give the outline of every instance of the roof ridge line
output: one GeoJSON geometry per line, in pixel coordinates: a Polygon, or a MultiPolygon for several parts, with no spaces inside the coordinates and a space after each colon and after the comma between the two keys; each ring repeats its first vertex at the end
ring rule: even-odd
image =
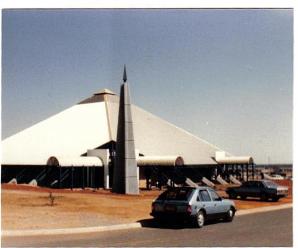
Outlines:
{"type": "Polygon", "coordinates": [[[104,95],[104,99],[105,105],[107,122],[109,135],[110,140],[112,140],[112,136],[111,123],[109,109],[108,105],[108,101],[106,95],[104,95]]]}

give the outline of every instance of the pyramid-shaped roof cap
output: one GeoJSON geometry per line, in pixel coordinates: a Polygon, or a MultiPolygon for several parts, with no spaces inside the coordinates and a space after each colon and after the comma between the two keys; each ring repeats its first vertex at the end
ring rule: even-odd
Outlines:
{"type": "Polygon", "coordinates": [[[105,88],[105,89],[100,90],[97,92],[93,94],[96,95],[102,95],[106,94],[111,95],[116,95],[116,93],[114,93],[114,92],[110,90],[105,88]]]}
{"type": "Polygon", "coordinates": [[[80,102],[78,103],[80,104],[93,103],[98,102],[102,102],[106,100],[104,99],[110,98],[114,99],[113,98],[117,97],[116,93],[110,90],[105,88],[105,89],[100,90],[92,95],[91,97],[87,98],[80,102]]]}

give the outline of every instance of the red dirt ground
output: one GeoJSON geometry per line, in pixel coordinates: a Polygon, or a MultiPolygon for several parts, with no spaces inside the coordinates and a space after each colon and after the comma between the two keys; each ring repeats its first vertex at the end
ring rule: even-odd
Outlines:
{"type": "MultiPolygon", "coordinates": [[[[136,196],[130,195],[119,195],[103,189],[94,191],[90,189],[81,190],[53,189],[20,185],[2,184],[2,190],[1,194],[2,198],[2,228],[7,230],[20,229],[51,228],[76,227],[106,225],[121,223],[128,223],[150,218],[151,204],[154,199],[162,192],[158,190],[141,190],[140,195],[136,196]],[[52,207],[49,195],[51,191],[54,198],[54,203],[52,207]]],[[[264,206],[278,205],[292,202],[292,181],[283,180],[278,183],[289,187],[289,196],[280,200],[279,202],[262,202],[257,199],[235,200],[237,209],[246,209],[264,206]]],[[[226,197],[223,186],[217,191],[221,196],[226,197]]]]}

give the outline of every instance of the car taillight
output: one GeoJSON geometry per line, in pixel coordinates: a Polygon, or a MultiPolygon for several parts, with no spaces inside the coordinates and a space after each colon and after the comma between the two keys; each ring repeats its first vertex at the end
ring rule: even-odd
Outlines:
{"type": "Polygon", "coordinates": [[[151,211],[153,212],[155,209],[155,205],[156,204],[152,203],[151,211]]]}
{"type": "Polygon", "coordinates": [[[188,214],[191,214],[192,210],[191,206],[189,205],[188,204],[186,211],[188,214]]]}

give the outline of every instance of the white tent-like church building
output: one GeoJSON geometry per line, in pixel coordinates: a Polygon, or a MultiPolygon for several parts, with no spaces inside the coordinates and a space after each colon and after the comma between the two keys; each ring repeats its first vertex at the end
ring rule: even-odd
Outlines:
{"type": "MultiPolygon", "coordinates": [[[[117,138],[117,128],[119,105],[119,97],[107,88],[96,93],[92,96],[67,109],[36,124],[2,141],[2,182],[7,182],[13,178],[20,182],[29,183],[33,178],[41,185],[51,186],[70,187],[83,186],[110,187],[113,169],[115,150],[115,145],[117,138]]],[[[132,104],[131,110],[132,114],[135,145],[138,166],[142,168],[140,172],[140,179],[150,177],[156,168],[163,175],[173,173],[173,167],[177,166],[185,170],[190,169],[189,174],[194,174],[194,169],[201,175],[206,174],[211,175],[219,164],[216,160],[216,152],[224,152],[219,148],[160,118],[132,104]]],[[[251,164],[253,159],[245,157],[244,164],[251,164]]],[[[237,164],[237,159],[233,163],[237,164]]]]}
{"type": "MultiPolygon", "coordinates": [[[[52,156],[73,157],[79,157],[87,152],[88,149],[95,149],[111,141],[116,141],[119,103],[119,97],[109,90],[104,89],[91,97],[59,113],[24,130],[6,139],[2,142],[3,148],[3,159],[2,164],[13,165],[21,164],[26,165],[46,165],[48,158],[52,156]]],[[[182,156],[186,165],[213,165],[217,163],[211,158],[215,156],[215,151],[221,151],[221,149],[169,123],[134,105],[132,107],[132,113],[134,120],[134,131],[136,148],[142,154],[146,156],[153,156],[176,155],[182,156]]]]}

